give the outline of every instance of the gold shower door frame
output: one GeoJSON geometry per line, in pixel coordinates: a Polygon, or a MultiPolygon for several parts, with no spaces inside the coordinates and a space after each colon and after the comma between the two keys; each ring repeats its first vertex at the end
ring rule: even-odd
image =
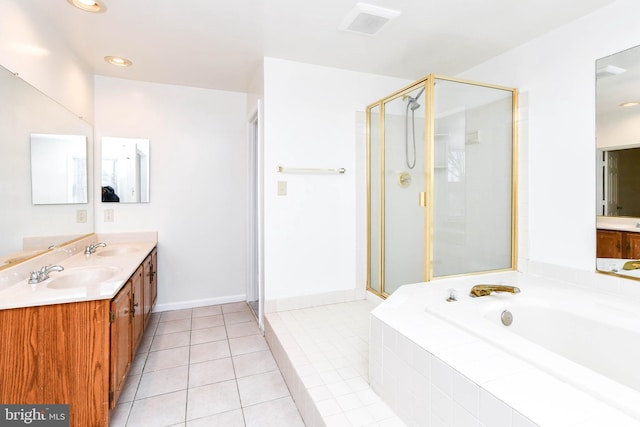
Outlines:
{"type": "Polygon", "coordinates": [[[424,177],[425,187],[416,201],[424,208],[424,269],[423,282],[430,282],[433,278],[434,204],[434,190],[435,104],[435,81],[442,80],[512,92],[512,112],[511,205],[511,268],[459,274],[448,276],[437,276],[441,278],[448,277],[467,276],[492,272],[511,271],[517,268],[517,184],[518,170],[517,117],[518,89],[438,75],[430,74],[367,106],[366,111],[367,193],[367,290],[385,299],[390,295],[385,289],[385,151],[385,104],[400,97],[403,97],[425,85],[426,112],[425,119],[425,172],[424,177]],[[372,209],[376,208],[379,214],[378,231],[378,268],[379,290],[371,286],[371,243],[372,209]],[[378,107],[379,173],[372,177],[371,152],[372,148],[371,133],[371,112],[378,107]],[[379,202],[375,207],[371,205],[371,186],[374,179],[378,181],[380,189],[379,202]]]}

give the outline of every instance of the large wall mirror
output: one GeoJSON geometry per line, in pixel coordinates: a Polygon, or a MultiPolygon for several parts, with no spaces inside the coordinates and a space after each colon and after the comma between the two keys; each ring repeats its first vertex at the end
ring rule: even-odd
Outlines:
{"type": "MultiPolygon", "coordinates": [[[[86,151],[85,173],[90,177],[93,141],[93,131],[92,126],[6,69],[0,67],[0,151],[0,193],[2,197],[0,212],[0,270],[9,267],[39,253],[94,231],[91,184],[83,191],[81,183],[74,190],[80,197],[70,204],[50,200],[45,204],[34,204],[32,199],[31,134],[50,135],[74,135],[80,138],[86,151]]],[[[76,154],[65,155],[73,164],[76,154]]],[[[81,160],[77,159],[78,172],[82,174],[81,160]]],[[[38,192],[46,193],[47,189],[43,186],[38,192]]],[[[75,166],[66,164],[73,172],[75,166]]],[[[35,165],[39,169],[45,167],[35,165]]]]}
{"type": "Polygon", "coordinates": [[[640,46],[596,60],[596,161],[597,201],[596,205],[597,225],[597,269],[604,272],[619,274],[640,279],[640,247],[640,46]]]}
{"type": "Polygon", "coordinates": [[[146,203],[150,202],[149,167],[149,139],[103,137],[101,159],[102,202],[135,203],[146,203]]]}

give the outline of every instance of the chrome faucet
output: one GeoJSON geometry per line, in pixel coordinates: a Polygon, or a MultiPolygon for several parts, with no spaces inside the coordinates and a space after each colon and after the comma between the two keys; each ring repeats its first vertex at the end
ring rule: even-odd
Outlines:
{"type": "Polygon", "coordinates": [[[100,242],[101,243],[92,243],[87,246],[84,253],[86,255],[90,255],[95,252],[98,247],[104,247],[108,246],[104,243],[100,242]]]}
{"type": "Polygon", "coordinates": [[[51,271],[55,271],[59,272],[64,270],[64,267],[57,265],[47,265],[49,266],[44,266],[39,270],[34,271],[30,272],[30,277],[28,283],[31,284],[36,284],[49,279],[49,274],[51,271]]]}
{"type": "Polygon", "coordinates": [[[506,292],[514,294],[521,292],[518,287],[506,285],[488,284],[483,285],[477,285],[473,286],[470,292],[469,297],[478,297],[487,296],[495,292],[506,292]]]}

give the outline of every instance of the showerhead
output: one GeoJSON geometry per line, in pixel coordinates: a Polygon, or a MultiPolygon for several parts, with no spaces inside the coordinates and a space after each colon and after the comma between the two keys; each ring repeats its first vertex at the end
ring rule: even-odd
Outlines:
{"type": "Polygon", "coordinates": [[[408,107],[413,111],[414,111],[419,108],[420,108],[420,104],[416,100],[421,96],[425,89],[425,87],[422,87],[415,97],[408,96],[408,107]]]}

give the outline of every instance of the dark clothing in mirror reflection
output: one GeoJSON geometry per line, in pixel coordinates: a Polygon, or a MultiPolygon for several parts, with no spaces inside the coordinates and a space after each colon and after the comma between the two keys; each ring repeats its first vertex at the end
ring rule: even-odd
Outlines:
{"type": "Polygon", "coordinates": [[[120,200],[119,196],[116,194],[114,189],[110,186],[103,186],[102,189],[102,202],[119,202],[120,200]]]}

